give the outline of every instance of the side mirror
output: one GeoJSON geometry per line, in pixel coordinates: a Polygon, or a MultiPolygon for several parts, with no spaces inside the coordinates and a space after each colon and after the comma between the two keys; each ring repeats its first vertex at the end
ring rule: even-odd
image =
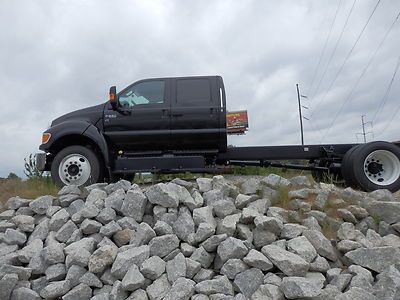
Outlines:
{"type": "Polygon", "coordinates": [[[113,110],[117,110],[118,108],[118,96],[116,90],[116,86],[111,86],[109,90],[109,100],[111,104],[113,110]]]}

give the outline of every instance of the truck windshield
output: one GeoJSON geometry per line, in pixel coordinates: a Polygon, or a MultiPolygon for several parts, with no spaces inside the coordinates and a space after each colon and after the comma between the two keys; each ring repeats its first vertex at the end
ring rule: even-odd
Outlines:
{"type": "Polygon", "coordinates": [[[132,107],[138,105],[155,104],[159,104],[164,102],[164,98],[165,82],[162,80],[158,80],[156,81],[151,81],[141,82],[132,86],[127,90],[119,96],[119,100],[120,104],[124,107],[132,107]]]}

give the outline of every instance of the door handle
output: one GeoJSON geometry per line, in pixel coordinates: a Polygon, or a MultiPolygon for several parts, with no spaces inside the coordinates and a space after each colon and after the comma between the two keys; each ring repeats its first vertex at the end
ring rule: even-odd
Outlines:
{"type": "Polygon", "coordinates": [[[170,116],[175,117],[181,117],[184,115],[182,114],[173,114],[170,116]]]}
{"type": "Polygon", "coordinates": [[[162,118],[169,118],[170,117],[169,112],[169,110],[167,109],[162,109],[162,118]]]}

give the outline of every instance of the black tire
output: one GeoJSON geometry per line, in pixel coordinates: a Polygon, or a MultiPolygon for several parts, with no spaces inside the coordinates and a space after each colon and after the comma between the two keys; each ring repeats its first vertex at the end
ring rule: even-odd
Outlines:
{"type": "MultiPolygon", "coordinates": [[[[76,184],[80,186],[84,186],[99,182],[102,178],[102,169],[101,161],[98,157],[95,152],[88,148],[81,146],[76,145],[67,147],[57,153],[51,165],[51,176],[53,180],[57,186],[61,187],[65,185],[69,185],[69,182],[63,182],[69,180],[68,178],[63,181],[60,177],[59,171],[59,167],[65,158],[71,155],[77,155],[82,157],[87,160],[85,163],[90,165],[90,171],[87,179],[81,184],[76,184]]],[[[72,180],[71,182],[70,184],[74,184],[72,180]]]]}
{"type": "Polygon", "coordinates": [[[353,158],[356,152],[360,147],[362,145],[357,145],[348,150],[345,154],[342,161],[341,166],[341,172],[347,186],[349,186],[355,188],[357,187],[357,183],[355,177],[354,178],[353,165],[353,158]]]}
{"type": "Polygon", "coordinates": [[[388,142],[377,141],[361,145],[360,146],[353,155],[352,160],[353,166],[352,164],[354,178],[358,185],[365,191],[371,191],[379,189],[387,189],[392,192],[397,192],[400,188],[400,174],[399,170],[400,166],[400,147],[388,142]],[[374,160],[373,155],[380,152],[391,156],[386,160],[391,163],[387,163],[378,160],[374,160]],[[386,174],[393,179],[386,184],[384,179],[386,174]],[[378,181],[383,183],[376,184],[372,180],[378,181]],[[367,158],[372,160],[368,162],[367,158]],[[375,174],[374,172],[380,172],[375,174]],[[390,171],[392,168],[393,172],[390,171]],[[389,174],[394,174],[390,176],[389,174]]]}

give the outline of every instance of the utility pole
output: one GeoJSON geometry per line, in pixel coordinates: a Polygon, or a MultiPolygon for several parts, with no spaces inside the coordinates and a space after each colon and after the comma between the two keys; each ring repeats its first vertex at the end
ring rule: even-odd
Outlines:
{"type": "Polygon", "coordinates": [[[356,136],[361,135],[363,136],[363,140],[365,144],[367,141],[366,137],[368,134],[372,134],[373,137],[373,133],[372,131],[368,132],[365,131],[365,125],[370,124],[372,128],[372,122],[366,122],[365,123],[364,118],[366,115],[362,115],[361,117],[362,129],[362,133],[356,133],[356,136]]]}
{"type": "Polygon", "coordinates": [[[366,115],[362,115],[361,117],[362,121],[362,125],[363,135],[364,143],[366,143],[366,136],[365,129],[364,116],[366,115]]]}
{"type": "Polygon", "coordinates": [[[296,84],[298,100],[299,117],[300,119],[301,135],[301,144],[304,145],[304,137],[303,128],[302,113],[301,104],[300,95],[299,86],[300,85],[296,84]]]}

